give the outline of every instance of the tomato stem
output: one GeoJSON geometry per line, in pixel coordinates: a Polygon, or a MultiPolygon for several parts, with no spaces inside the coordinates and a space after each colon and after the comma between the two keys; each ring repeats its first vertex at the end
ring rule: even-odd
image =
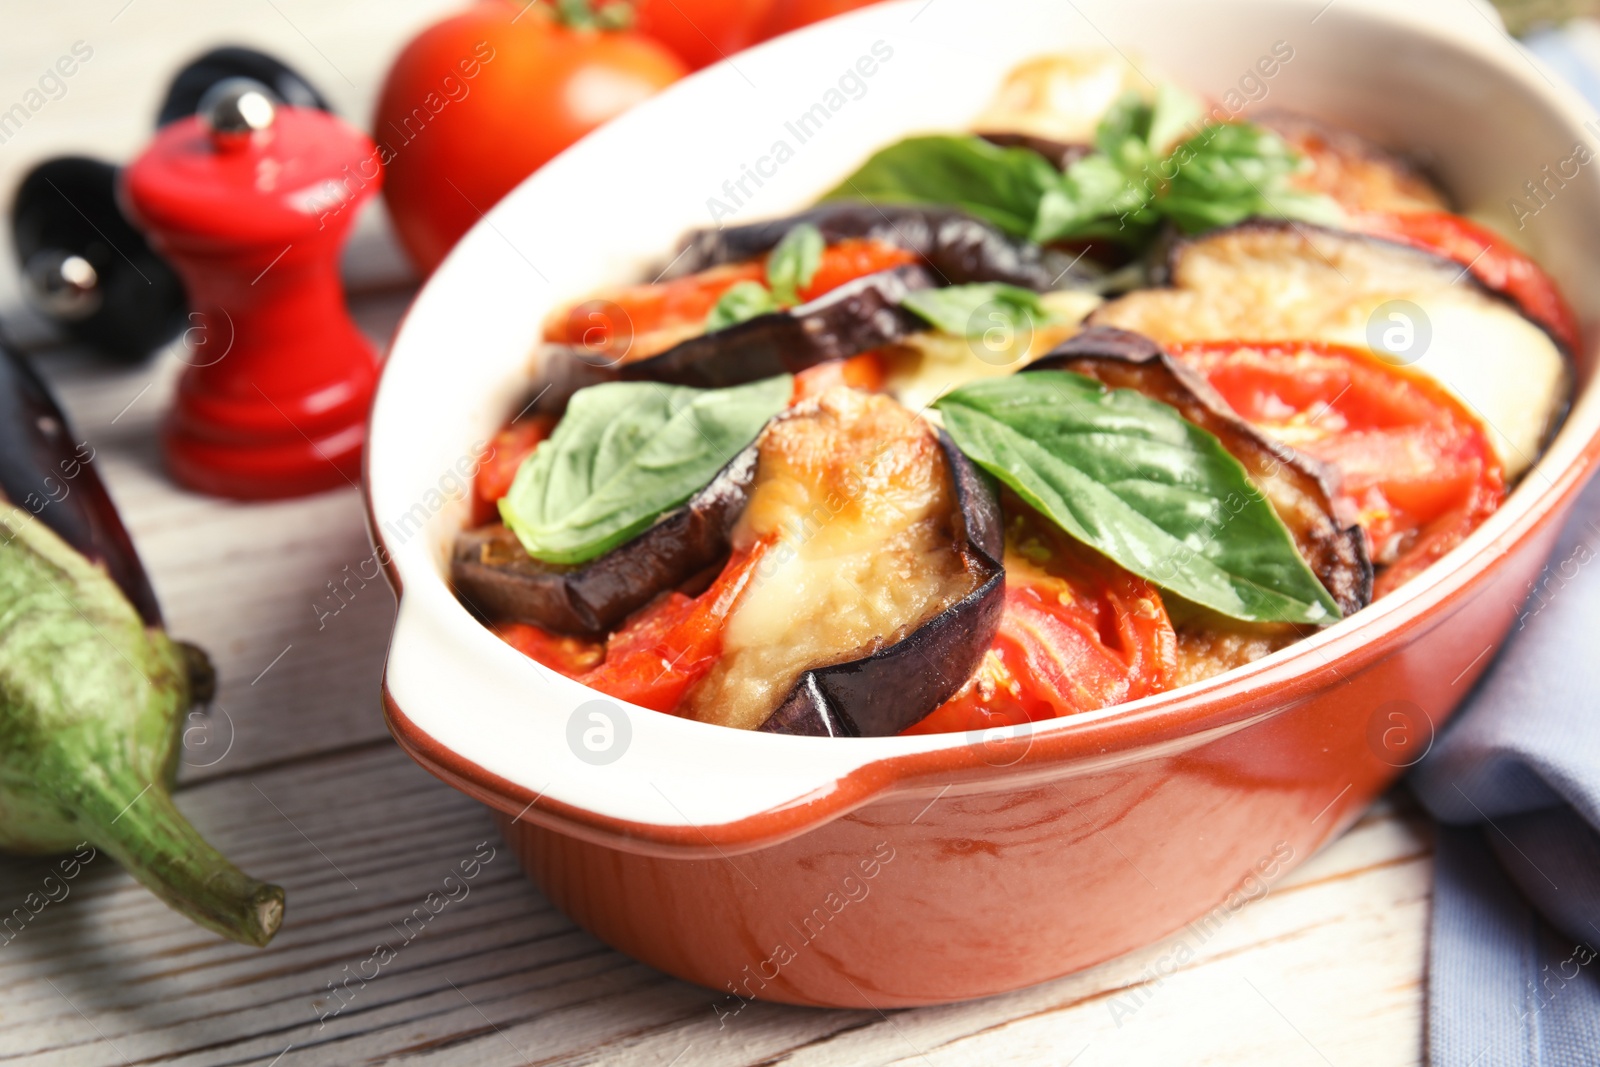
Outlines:
{"type": "Polygon", "coordinates": [[[553,0],[555,17],[560,24],[573,29],[607,31],[621,31],[631,29],[637,19],[632,0],[608,0],[598,4],[593,0],[553,0]]]}

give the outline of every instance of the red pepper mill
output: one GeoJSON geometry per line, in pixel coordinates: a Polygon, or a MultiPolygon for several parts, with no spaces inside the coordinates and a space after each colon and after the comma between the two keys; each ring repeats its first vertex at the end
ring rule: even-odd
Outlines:
{"type": "Polygon", "coordinates": [[[376,354],[348,316],[338,271],[339,251],[361,205],[381,184],[376,148],[368,138],[326,112],[280,104],[260,82],[230,78],[209,90],[196,115],[164,126],[146,151],[124,171],[122,190],[129,214],[180,272],[190,294],[191,322],[180,357],[187,363],[162,435],[167,468],[177,481],[200,492],[240,499],[275,499],[305,495],[353,482],[358,478],[366,417],[377,374],[376,354]]]}

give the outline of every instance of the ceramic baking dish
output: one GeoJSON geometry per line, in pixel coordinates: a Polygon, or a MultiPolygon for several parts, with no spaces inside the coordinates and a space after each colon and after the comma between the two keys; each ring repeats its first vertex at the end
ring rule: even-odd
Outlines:
{"type": "MultiPolygon", "coordinates": [[[[1346,827],[1421,751],[1493,659],[1596,457],[1600,402],[1589,387],[1592,352],[1578,354],[1580,394],[1559,436],[1502,510],[1447,559],[1399,592],[1305,642],[1203,684],[1091,714],[996,734],[822,740],[739,732],[615,704],[506,647],[455,600],[445,580],[447,546],[465,521],[474,454],[521,401],[543,316],[598,287],[645,276],[688,228],[782,214],[810,201],[877,147],[909,132],[968,124],[1012,65],[1045,51],[1116,48],[1217,99],[1237,87],[1351,128],[1425,160],[1465,208],[1508,224],[1507,201],[1588,137],[1582,105],[1497,31],[1488,6],[1441,0],[1395,6],[1359,0],[1107,2],[912,0],[878,6],[768,44],[688,80],[587,139],[523,184],[471,232],[422,291],[393,345],[372,417],[367,478],[373,532],[401,600],[384,686],[391,732],[422,766],[497,811],[511,845],[552,901],[611,946],[720,993],[724,1007],[756,997],[806,1004],[886,1007],[955,1000],[1021,987],[1097,963],[1157,939],[1307,856],[1346,827]],[[1278,41],[1294,53],[1269,82],[1244,81],[1278,41]]],[[[1520,234],[1564,286],[1588,334],[1600,312],[1600,174],[1591,166],[1566,183],[1520,234]]]]}

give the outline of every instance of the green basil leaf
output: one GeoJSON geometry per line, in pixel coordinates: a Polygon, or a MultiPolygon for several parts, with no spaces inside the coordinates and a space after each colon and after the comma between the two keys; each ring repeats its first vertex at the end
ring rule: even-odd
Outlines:
{"type": "Polygon", "coordinates": [[[1203,128],[1204,106],[1198,98],[1172,85],[1163,84],[1158,89],[1145,132],[1145,141],[1152,153],[1159,157],[1166,157],[1177,144],[1185,140],[1188,130],[1203,128]]]}
{"type": "Polygon", "coordinates": [[[824,199],[828,200],[853,199],[879,203],[929,203],[953,206],[989,221],[1014,236],[1027,236],[1033,229],[1041,198],[1059,183],[1060,173],[1040,154],[1024,147],[998,147],[977,137],[936,135],[909,138],[879,151],[824,199]]]}
{"type": "Polygon", "coordinates": [[[630,540],[701,489],[787,405],[793,392],[793,377],[785,375],[733,388],[708,390],[646,382],[605,383],[577,391],[555,432],[523,463],[499,509],[503,519],[532,557],[554,564],[582,564],[630,540]]]}
{"type": "Polygon", "coordinates": [[[1042,199],[1031,236],[1034,241],[1044,243],[1067,238],[1100,237],[1137,242],[1147,235],[1149,226],[1156,220],[1149,210],[1154,193],[1148,181],[1136,182],[1123,173],[1107,156],[1095,154],[1078,160],[1042,199]]]}
{"type": "Polygon", "coordinates": [[[820,230],[812,223],[801,223],[788,231],[769,256],[766,269],[768,284],[772,295],[779,305],[788,307],[800,303],[799,292],[811,284],[820,266],[826,245],[820,230]]]}
{"type": "Polygon", "coordinates": [[[1325,223],[1338,222],[1343,215],[1331,198],[1295,190],[1288,181],[1304,163],[1288,144],[1271,132],[1248,123],[1227,123],[1208,126],[1176,148],[1166,166],[1172,175],[1156,204],[1157,210],[1191,233],[1239,222],[1253,216],[1286,217],[1325,223]]]}
{"type": "Polygon", "coordinates": [[[1070,535],[1164,589],[1236,619],[1325,625],[1340,617],[1340,609],[1299,554],[1289,532],[1243,469],[1214,436],[1181,418],[1175,410],[1130,390],[1109,390],[1090,378],[1068,372],[1042,371],[969,383],[936,401],[948,432],[965,453],[1070,535]]]}
{"type": "Polygon", "coordinates": [[[758,281],[744,279],[726,290],[706,318],[705,332],[713,332],[780,309],[772,293],[758,281]]]}
{"type": "Polygon", "coordinates": [[[993,329],[1002,328],[1014,333],[1057,321],[1055,316],[1043,305],[1039,294],[1027,289],[999,283],[981,283],[917,291],[907,294],[902,301],[902,306],[922,318],[940,332],[959,337],[978,337],[993,329]]]}

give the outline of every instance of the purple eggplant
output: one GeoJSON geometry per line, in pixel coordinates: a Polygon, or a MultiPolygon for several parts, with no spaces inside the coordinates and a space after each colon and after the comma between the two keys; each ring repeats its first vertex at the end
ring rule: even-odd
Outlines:
{"type": "Polygon", "coordinates": [[[949,207],[918,205],[874,205],[851,201],[830,202],[794,216],[717,230],[702,230],[689,235],[666,277],[681,277],[724,264],[748,261],[771,251],[793,227],[808,223],[815,226],[829,244],[851,238],[877,240],[920,255],[941,286],[996,282],[1042,291],[1079,287],[1091,280],[1086,269],[1080,269],[1073,257],[1009,236],[991,224],[949,207]]]}
{"type": "Polygon", "coordinates": [[[178,809],[171,798],[186,713],[209,698],[215,680],[204,652],[172,639],[158,624],[159,611],[131,544],[92,468],[42,384],[17,357],[0,355],[0,610],[0,848],[27,853],[73,853],[80,864],[104,850],[163,901],[198,924],[246,945],[265,946],[282,923],[284,892],[243,873],[203,839],[178,809]]]}
{"type": "Polygon", "coordinates": [[[67,421],[42,381],[23,358],[0,344],[0,495],[31,513],[88,560],[103,567],[149,626],[159,626],[162,620],[155,594],[130,538],[92,462],[95,450],[72,434],[67,421]]]}
{"type": "Polygon", "coordinates": [[[924,267],[909,265],[855,279],[810,302],[788,310],[769,313],[687,340],[652,357],[618,365],[614,360],[599,360],[578,347],[552,344],[544,348],[531,411],[558,415],[578,389],[610,380],[656,381],[702,388],[725,388],[804,370],[825,362],[861,354],[928,328],[922,319],[900,306],[909,292],[935,287],[936,282],[924,267]]]}
{"type": "Polygon", "coordinates": [[[1302,556],[1347,616],[1371,602],[1374,571],[1361,528],[1340,524],[1333,511],[1333,472],[1323,464],[1271,438],[1233,413],[1219,394],[1200,375],[1166,354],[1156,342],[1139,333],[1100,325],[1083,331],[1028,366],[1025,370],[1065,370],[1088,376],[1111,388],[1128,388],[1174,408],[1188,421],[1214,435],[1241,464],[1287,526],[1302,556]]]}
{"type": "Polygon", "coordinates": [[[627,617],[663,592],[677,588],[727,555],[729,533],[747,504],[758,454],[754,444],[744,450],[686,504],[667,515],[639,537],[592,562],[578,567],[560,567],[533,559],[510,530],[499,523],[460,535],[453,551],[451,577],[458,596],[478,614],[490,620],[529,623],[554,632],[602,639],[627,617]]]}
{"type": "Polygon", "coordinates": [[[940,430],[939,439],[954,486],[960,519],[961,553],[970,571],[979,575],[978,587],[903,639],[862,659],[813,669],[804,673],[759,732],[811,736],[892,736],[915,724],[956,694],[976,670],[997,631],[1004,606],[1003,517],[995,485],[940,430]]]}

